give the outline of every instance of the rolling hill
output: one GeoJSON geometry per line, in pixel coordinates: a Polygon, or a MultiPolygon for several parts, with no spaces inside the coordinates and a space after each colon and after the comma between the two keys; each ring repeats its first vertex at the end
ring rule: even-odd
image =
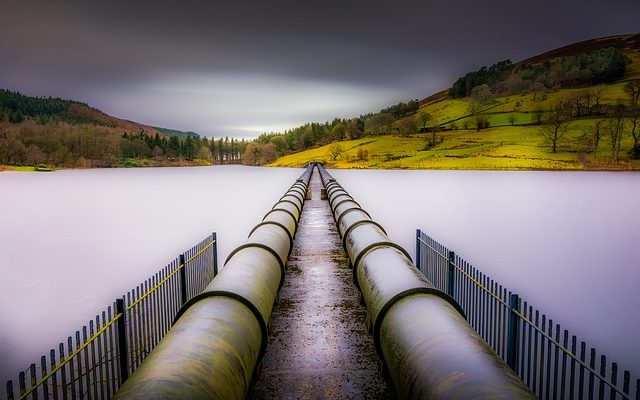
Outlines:
{"type": "MultiPolygon", "coordinates": [[[[358,117],[364,129],[358,132],[353,129],[345,135],[335,135],[335,122],[327,125],[325,137],[320,136],[315,147],[282,156],[269,165],[276,166],[299,166],[311,161],[320,161],[337,168],[418,168],[465,169],[640,170],[640,147],[637,142],[640,132],[640,121],[637,100],[634,106],[628,92],[630,84],[640,86],[640,34],[630,34],[588,40],[552,50],[513,64],[508,61],[470,73],[456,81],[458,92],[448,88],[418,101],[414,109],[401,115],[391,115],[384,119],[381,112],[358,117]],[[544,134],[559,103],[565,106],[565,120],[561,129],[567,130],[555,140],[556,149],[554,153],[551,138],[544,134]],[[373,123],[382,119],[382,127],[373,123]],[[612,60],[608,65],[601,60],[612,60]]],[[[284,138],[296,132],[296,128],[283,134],[284,138]]],[[[338,121],[348,127],[350,121],[338,121]]]]}
{"type": "Polygon", "coordinates": [[[32,97],[0,88],[0,166],[4,165],[0,170],[40,164],[45,164],[59,168],[138,166],[194,165],[210,162],[211,157],[209,141],[196,133],[156,127],[114,117],[84,103],[56,98],[32,97]]]}

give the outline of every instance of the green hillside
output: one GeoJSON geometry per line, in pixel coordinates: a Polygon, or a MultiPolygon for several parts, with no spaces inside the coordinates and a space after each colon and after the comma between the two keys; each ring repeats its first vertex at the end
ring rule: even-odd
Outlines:
{"type": "MultiPolygon", "coordinates": [[[[640,116],[638,100],[634,93],[640,92],[640,33],[590,40],[557,49],[515,64],[506,61],[468,74],[454,82],[451,89],[437,93],[420,101],[413,109],[403,106],[399,114],[394,107],[350,120],[326,123],[325,135],[317,139],[312,148],[282,156],[268,165],[279,166],[299,166],[311,161],[321,161],[338,168],[428,168],[461,169],[576,169],[639,170],[640,166],[640,116]],[[553,132],[554,121],[560,131],[553,132]],[[358,133],[357,124],[365,128],[358,133]]],[[[288,137],[301,128],[295,128],[281,135],[286,143],[292,142],[288,137]]],[[[262,141],[272,140],[276,135],[262,137],[262,141]]]]}

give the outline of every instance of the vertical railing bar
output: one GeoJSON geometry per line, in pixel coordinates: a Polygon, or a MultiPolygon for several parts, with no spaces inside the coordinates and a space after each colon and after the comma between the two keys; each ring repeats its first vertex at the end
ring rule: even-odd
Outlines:
{"type": "Polygon", "coordinates": [[[14,400],[15,398],[14,393],[13,382],[12,380],[8,380],[6,383],[6,390],[7,400],[14,400]]]}
{"type": "MultiPolygon", "coordinates": [[[[148,296],[140,305],[143,312],[145,335],[146,337],[144,343],[145,346],[142,360],[144,360],[150,352],[153,347],[153,344],[151,338],[151,330],[152,322],[150,310],[150,299],[148,296]]],[[[146,294],[152,287],[149,280],[144,281],[144,293],[146,294]]]]}
{"type": "MultiPolygon", "coordinates": [[[[101,336],[95,338],[97,353],[95,353],[97,361],[94,365],[97,370],[97,377],[98,381],[93,383],[99,390],[99,397],[96,398],[104,399],[105,395],[105,384],[103,368],[107,364],[103,364],[102,339],[106,333],[105,331],[99,335],[101,336]]],[[[102,327],[100,323],[100,315],[96,315],[95,322],[96,320],[96,331],[100,331],[102,327]]],[[[91,332],[91,336],[93,337],[93,332],[91,332]]],[[[105,323],[108,321],[104,321],[105,323]]]]}
{"type": "Polygon", "coordinates": [[[593,371],[596,367],[596,360],[595,362],[596,356],[596,352],[595,348],[591,348],[590,351],[590,366],[589,377],[588,398],[592,400],[594,396],[594,376],[593,371]]]}
{"type": "MultiPolygon", "coordinates": [[[[524,320],[517,316],[518,322],[520,325],[519,330],[521,333],[521,341],[518,352],[520,357],[520,371],[519,375],[523,381],[526,381],[527,376],[525,371],[528,371],[528,367],[529,363],[525,368],[525,353],[528,353],[530,346],[528,347],[526,346],[527,340],[527,325],[524,320]]],[[[520,310],[520,313],[526,317],[528,305],[526,301],[524,301],[520,310]]]]}
{"type": "Polygon", "coordinates": [[[548,336],[549,338],[547,348],[547,354],[546,361],[547,359],[546,370],[546,376],[545,395],[546,400],[550,398],[549,396],[551,387],[551,359],[553,343],[551,339],[553,336],[553,320],[549,318],[548,323],[548,336]]]}
{"type": "Polygon", "coordinates": [[[579,375],[578,398],[583,400],[584,396],[584,389],[585,381],[584,383],[585,373],[585,369],[584,364],[586,360],[586,343],[582,340],[580,347],[580,362],[581,360],[579,375]]]}
{"type": "MultiPolygon", "coordinates": [[[[45,379],[44,378],[47,374],[47,363],[46,356],[42,355],[44,356],[41,356],[41,379],[45,379]]],[[[49,398],[49,389],[48,382],[45,382],[45,383],[41,385],[43,392],[43,398],[48,400],[49,398]]],[[[34,382],[33,386],[34,386],[38,383],[34,382]]]]}
{"type": "MultiPolygon", "coordinates": [[[[134,323],[133,310],[125,310],[132,302],[133,291],[128,291],[126,294],[126,301],[125,306],[126,306],[123,310],[123,317],[126,313],[126,317],[122,320],[127,323],[127,328],[125,331],[127,335],[127,339],[126,346],[124,347],[127,351],[125,355],[127,363],[127,371],[133,372],[133,355],[135,352],[135,334],[134,323]]],[[[124,380],[121,382],[124,383],[124,380]]]]}
{"type": "MultiPolygon", "coordinates": [[[[126,324],[128,317],[126,314],[125,305],[125,298],[124,297],[116,299],[116,307],[115,314],[120,316],[117,322],[117,343],[119,367],[118,369],[120,385],[121,387],[129,376],[129,370],[127,341],[127,337],[131,338],[131,328],[127,334],[126,324]]],[[[127,298],[130,298],[129,293],[127,293],[127,298]]]]}
{"type": "Polygon", "coordinates": [[[19,385],[19,395],[21,396],[25,394],[26,390],[25,372],[24,371],[20,371],[18,379],[19,385]]]}
{"type": "MultiPolygon", "coordinates": [[[[540,334],[540,393],[538,397],[542,398],[542,392],[546,384],[548,384],[548,380],[545,381],[544,378],[546,370],[545,357],[545,343],[546,339],[545,335],[540,334]]],[[[547,316],[544,314],[542,314],[542,324],[541,328],[542,332],[546,332],[546,320],[547,316]]],[[[548,393],[545,398],[549,398],[548,393]]]]}
{"type": "Polygon", "coordinates": [[[623,392],[625,395],[629,395],[630,387],[630,371],[626,370],[623,373],[623,392]]]}
{"type": "MultiPolygon", "coordinates": [[[[59,396],[58,390],[59,391],[58,385],[57,378],[58,373],[56,373],[52,375],[52,390],[53,398],[54,400],[58,400],[59,396]]],[[[53,371],[56,367],[57,366],[56,362],[55,349],[50,349],[50,362],[51,370],[53,371]]]]}
{"type": "Polygon", "coordinates": [[[612,383],[610,394],[610,398],[615,400],[617,392],[616,387],[617,387],[618,375],[618,365],[616,362],[612,362],[611,371],[611,385],[612,383]]]}
{"type": "MultiPolygon", "coordinates": [[[[107,330],[103,332],[101,339],[102,339],[102,345],[100,345],[104,350],[103,354],[104,360],[104,366],[101,372],[101,380],[104,378],[103,392],[106,399],[111,399],[111,393],[110,386],[111,384],[109,368],[111,364],[109,353],[110,353],[108,344],[109,332],[109,327],[107,327],[107,330]]],[[[103,326],[110,322],[110,319],[106,319],[106,313],[103,309],[102,316],[103,326]]]]}
{"type": "MultiPolygon", "coordinates": [[[[82,348],[82,354],[79,354],[79,358],[80,357],[84,356],[84,371],[82,375],[85,379],[86,394],[88,399],[90,400],[94,397],[91,396],[92,385],[91,384],[91,365],[89,361],[89,346],[82,348]]],[[[87,327],[83,325],[82,332],[82,344],[87,343],[87,327]]]]}
{"type": "MultiPolygon", "coordinates": [[[[80,398],[84,398],[83,374],[82,361],[82,355],[78,354],[76,358],[76,364],[77,368],[76,369],[78,381],[78,394],[80,398]]],[[[76,331],[76,347],[75,351],[78,352],[81,346],[80,331],[76,331]]]]}
{"type": "Polygon", "coordinates": [[[575,390],[575,375],[576,369],[575,371],[576,362],[575,357],[577,349],[577,337],[574,335],[572,335],[571,340],[571,351],[574,356],[570,357],[571,361],[570,371],[569,386],[569,398],[574,400],[575,390]]]}
{"type": "Polygon", "coordinates": [[[536,388],[538,369],[538,341],[539,317],[539,312],[536,308],[535,313],[535,318],[534,320],[533,308],[534,307],[530,306],[530,320],[534,321],[534,325],[536,329],[533,329],[533,351],[532,355],[533,359],[533,363],[531,377],[531,387],[534,392],[536,392],[536,388]]]}
{"type": "MultiPolygon", "coordinates": [[[[561,363],[562,363],[561,372],[560,386],[561,390],[560,395],[560,400],[564,400],[566,395],[566,375],[567,367],[566,369],[567,359],[567,354],[563,350],[562,354],[562,358],[561,363]]],[[[563,333],[563,345],[565,349],[569,347],[569,332],[565,329],[563,333]]]]}
{"type": "MultiPolygon", "coordinates": [[[[36,368],[36,364],[32,363],[30,366],[29,370],[30,374],[30,386],[29,388],[35,387],[37,383],[36,368]]],[[[35,390],[31,392],[31,397],[33,400],[37,400],[38,396],[37,395],[37,390],[35,390]]]]}
{"type": "MultiPolygon", "coordinates": [[[[60,370],[61,374],[62,396],[62,400],[67,400],[68,398],[68,386],[66,376],[66,369],[68,364],[64,364],[60,370]]],[[[64,343],[60,342],[62,343],[59,343],[59,351],[60,363],[62,364],[65,360],[64,343]]],[[[71,366],[70,369],[72,368],[71,366]]]]}
{"type": "MultiPolygon", "coordinates": [[[[91,365],[91,377],[93,380],[92,384],[93,390],[93,398],[98,399],[98,395],[97,391],[98,387],[97,374],[97,368],[95,348],[95,340],[91,340],[90,348],[86,348],[84,349],[91,353],[91,364],[87,364],[87,366],[91,365]]],[[[93,321],[90,319],[89,324],[90,332],[89,330],[90,336],[88,337],[93,337],[94,333],[93,321]]],[[[84,341],[86,344],[87,340],[85,337],[84,341]]]]}
{"type": "MultiPolygon", "coordinates": [[[[157,306],[157,302],[158,290],[156,290],[149,296],[150,318],[151,344],[151,349],[155,348],[155,347],[159,341],[158,334],[157,325],[158,321],[157,306]]],[[[150,279],[150,287],[154,288],[158,284],[157,275],[158,274],[154,274],[150,279]]]]}
{"type": "Polygon", "coordinates": [[[604,382],[606,378],[606,366],[607,364],[605,355],[601,355],[600,358],[600,369],[599,384],[599,388],[598,393],[599,399],[603,400],[604,398],[605,390],[605,386],[604,382]]]}
{"type": "Polygon", "coordinates": [[[558,343],[560,343],[560,334],[561,328],[559,324],[555,324],[555,332],[554,355],[553,379],[553,399],[557,398],[558,386],[558,381],[559,359],[559,348],[558,343]]]}
{"type": "MultiPolygon", "coordinates": [[[[144,352],[144,327],[143,312],[143,308],[140,303],[135,309],[134,314],[136,321],[136,331],[137,343],[135,357],[135,368],[137,369],[141,364],[144,352]]],[[[142,287],[142,283],[135,287],[136,300],[140,299],[141,295],[142,287]]]]}
{"type": "Polygon", "coordinates": [[[517,363],[518,357],[517,352],[519,339],[518,320],[519,318],[515,311],[517,311],[519,306],[519,298],[517,294],[513,293],[509,295],[508,327],[507,336],[507,351],[506,358],[507,364],[517,375],[518,371],[517,363]]]}
{"type": "MultiPolygon", "coordinates": [[[[117,331],[114,337],[114,327],[112,324],[108,329],[109,351],[111,355],[110,369],[112,380],[111,390],[114,394],[120,386],[120,371],[119,364],[120,357],[118,351],[117,335],[117,331]]],[[[115,311],[117,302],[107,308],[107,317],[110,322],[112,318],[112,306],[115,311]]],[[[123,314],[116,323],[115,329],[118,329],[119,325],[120,319],[125,319],[123,314]]]]}

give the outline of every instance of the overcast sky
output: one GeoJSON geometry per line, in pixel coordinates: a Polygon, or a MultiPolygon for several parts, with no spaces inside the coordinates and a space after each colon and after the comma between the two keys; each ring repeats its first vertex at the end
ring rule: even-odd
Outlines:
{"type": "Polygon", "coordinates": [[[32,95],[61,97],[83,101],[114,116],[158,126],[198,132],[208,136],[256,137],[260,132],[281,130],[311,121],[323,121],[370,112],[400,101],[423,97],[450,86],[453,80],[471,69],[508,58],[515,61],[574,42],[606,35],[640,32],[640,0],[585,0],[385,1],[219,1],[69,1],[3,0],[0,16],[0,86],[32,95]]]}

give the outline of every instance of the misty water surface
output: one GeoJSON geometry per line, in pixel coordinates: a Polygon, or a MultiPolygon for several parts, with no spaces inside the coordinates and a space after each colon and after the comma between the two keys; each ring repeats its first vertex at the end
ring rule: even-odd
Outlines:
{"type": "MultiPolygon", "coordinates": [[[[213,231],[218,231],[221,263],[232,248],[236,247],[303,170],[238,167],[182,168],[57,171],[53,173],[0,173],[0,369],[14,373],[39,359],[40,355],[78,329],[116,297],[144,279],[213,231]]],[[[416,227],[420,228],[520,295],[574,333],[633,371],[640,371],[640,316],[639,273],[640,247],[640,173],[485,172],[340,170],[330,171],[367,211],[388,230],[390,237],[414,253],[416,227]]]]}
{"type": "Polygon", "coordinates": [[[619,361],[622,368],[630,368],[637,377],[640,373],[640,219],[640,173],[557,172],[350,170],[330,170],[332,174],[378,222],[384,226],[392,239],[415,255],[415,229],[419,228],[516,293],[574,334],[607,355],[609,361],[619,361]]]}
{"type": "Polygon", "coordinates": [[[250,230],[293,183],[304,170],[256,168],[237,166],[216,167],[210,168],[110,169],[57,171],[53,173],[0,173],[0,350],[0,375],[3,398],[5,378],[16,378],[16,373],[27,368],[31,362],[39,362],[40,356],[74,333],[119,296],[156,272],[183,251],[191,247],[214,231],[218,232],[220,263],[224,262],[229,252],[245,240],[250,230]]]}

